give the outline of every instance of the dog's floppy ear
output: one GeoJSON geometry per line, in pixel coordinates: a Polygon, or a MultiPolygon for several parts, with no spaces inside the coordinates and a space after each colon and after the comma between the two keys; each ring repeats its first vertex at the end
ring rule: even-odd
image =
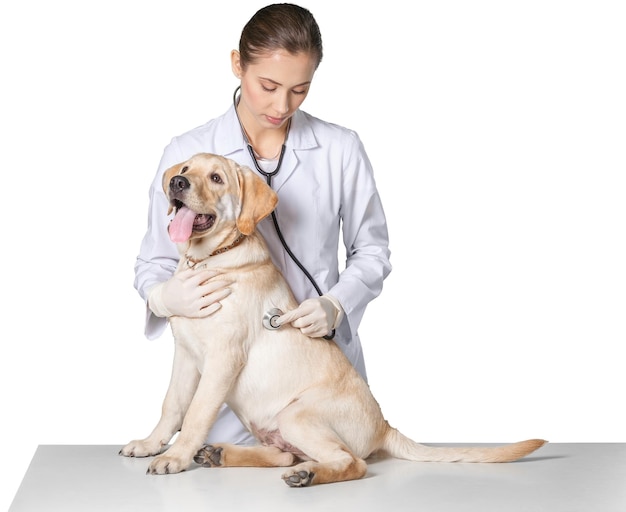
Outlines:
{"type": "Polygon", "coordinates": [[[240,213],[236,222],[238,230],[245,235],[249,235],[254,231],[257,224],[272,212],[278,201],[278,197],[275,191],[258,176],[245,166],[237,166],[237,173],[240,189],[240,213]]]}

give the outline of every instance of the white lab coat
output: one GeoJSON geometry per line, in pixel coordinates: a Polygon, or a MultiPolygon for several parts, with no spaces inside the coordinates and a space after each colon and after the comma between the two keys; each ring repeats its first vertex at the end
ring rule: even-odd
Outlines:
{"type": "MultiPolygon", "coordinates": [[[[281,170],[273,177],[272,184],[279,197],[276,213],[281,231],[291,250],[317,282],[323,293],[329,293],[339,301],[346,313],[336,332],[335,341],[365,379],[366,375],[358,329],[367,304],[381,293],[383,281],[391,270],[386,221],[369,160],[358,136],[354,131],[322,121],[300,110],[293,115],[281,170]],[[346,251],[345,269],[339,274],[338,245],[341,234],[346,251]]],[[[162,188],[162,176],[165,170],[200,152],[217,153],[255,170],[232,105],[225,114],[172,140],[165,150],[150,190],[148,225],[135,266],[135,287],[144,299],[152,286],[169,278],[177,265],[179,254],[168,236],[167,227],[171,218],[167,217],[168,202],[162,188]]],[[[275,232],[272,220],[268,216],[257,228],[267,241],[272,257],[291,287],[298,302],[317,295],[315,289],[283,248],[275,232]]],[[[148,308],[145,334],[150,340],[160,336],[166,327],[167,319],[156,317],[148,308]]],[[[223,437],[215,441],[227,441],[223,437]]]]}

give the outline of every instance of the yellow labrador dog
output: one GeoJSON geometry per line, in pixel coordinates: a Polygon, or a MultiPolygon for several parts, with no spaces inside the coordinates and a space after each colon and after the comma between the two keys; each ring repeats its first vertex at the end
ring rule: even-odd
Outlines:
{"type": "Polygon", "coordinates": [[[525,456],[544,444],[544,440],[532,440],[496,447],[429,447],[412,441],[388,424],[368,386],[334,342],[319,338],[310,338],[288,324],[275,331],[262,326],[263,315],[274,307],[288,312],[298,305],[281,273],[272,263],[265,242],[256,230],[257,223],[272,212],[277,203],[277,194],[248,168],[221,156],[203,153],[167,170],[163,178],[163,187],[176,214],[169,227],[170,236],[177,240],[181,256],[179,270],[194,267],[220,270],[221,278],[232,278],[232,293],[221,301],[222,307],[216,314],[202,319],[171,317],[171,326],[175,341],[175,352],[171,382],[164,401],[160,421],[147,438],[130,442],[119,452],[125,456],[141,457],[156,455],[147,471],[153,474],[175,473],[187,469],[194,461],[204,466],[288,467],[282,478],[289,486],[296,487],[362,478],[367,470],[365,459],[376,451],[395,457],[417,461],[466,462],[509,462],[525,456]],[[221,406],[225,401],[259,442],[258,446],[239,446],[228,444],[203,445],[221,406]],[[177,439],[165,452],[161,452],[180,429],[177,439]]]}

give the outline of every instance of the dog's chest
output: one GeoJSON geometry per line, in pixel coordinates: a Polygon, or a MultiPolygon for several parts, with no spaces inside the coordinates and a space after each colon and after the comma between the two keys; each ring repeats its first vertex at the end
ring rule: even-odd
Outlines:
{"type": "Polygon", "coordinates": [[[170,319],[172,331],[177,349],[184,350],[189,357],[193,358],[199,368],[201,368],[203,360],[211,353],[220,349],[217,347],[210,346],[220,343],[220,337],[216,335],[219,328],[216,321],[209,319],[193,319],[177,317],[173,317],[170,319]]]}

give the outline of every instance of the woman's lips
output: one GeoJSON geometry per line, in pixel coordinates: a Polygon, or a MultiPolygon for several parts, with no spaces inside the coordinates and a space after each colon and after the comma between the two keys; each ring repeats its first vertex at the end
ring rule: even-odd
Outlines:
{"type": "Polygon", "coordinates": [[[267,121],[271,124],[277,126],[281,125],[284,122],[285,118],[279,118],[268,116],[266,116],[267,121]]]}

